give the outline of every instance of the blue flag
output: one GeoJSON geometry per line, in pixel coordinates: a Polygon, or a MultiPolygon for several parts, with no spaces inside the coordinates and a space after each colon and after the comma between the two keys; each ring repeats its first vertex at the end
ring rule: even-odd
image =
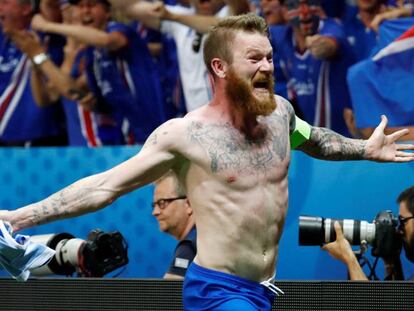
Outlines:
{"type": "Polygon", "coordinates": [[[380,39],[377,53],[372,57],[356,64],[349,69],[347,77],[349,87],[355,116],[356,124],[358,128],[376,127],[382,114],[388,117],[390,127],[401,126],[414,125],[414,45],[414,18],[408,18],[384,23],[380,29],[380,39]]]}

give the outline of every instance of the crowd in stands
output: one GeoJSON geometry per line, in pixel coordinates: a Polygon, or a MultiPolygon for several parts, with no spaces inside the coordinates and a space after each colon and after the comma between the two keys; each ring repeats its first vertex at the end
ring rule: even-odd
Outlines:
{"type": "MultiPolygon", "coordinates": [[[[411,21],[414,1],[384,0],[173,0],[166,1],[121,0],[0,0],[0,146],[90,146],[142,144],[153,130],[166,120],[181,116],[209,102],[215,90],[203,60],[203,45],[208,29],[224,16],[251,12],[262,15],[270,26],[271,42],[274,50],[273,61],[275,69],[275,92],[289,99],[295,107],[296,114],[312,125],[328,127],[346,136],[366,138],[371,129],[358,127],[347,79],[348,68],[376,54],[381,26],[386,20],[405,19],[411,21]]],[[[412,124],[401,123],[395,127],[414,125],[414,115],[412,124]]],[[[409,22],[407,30],[414,25],[409,22]]]]}

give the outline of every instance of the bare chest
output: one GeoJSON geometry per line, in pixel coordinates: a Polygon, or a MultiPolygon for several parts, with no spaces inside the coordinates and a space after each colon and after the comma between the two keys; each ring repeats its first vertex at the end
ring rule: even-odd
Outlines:
{"type": "Polygon", "coordinates": [[[228,184],[240,184],[247,180],[253,180],[256,182],[270,182],[278,180],[286,175],[290,159],[290,148],[287,121],[282,117],[278,117],[269,122],[264,125],[265,134],[261,139],[253,140],[248,139],[241,133],[229,124],[204,124],[194,122],[190,127],[189,134],[189,138],[192,143],[192,153],[193,161],[210,173],[221,179],[228,184]]]}

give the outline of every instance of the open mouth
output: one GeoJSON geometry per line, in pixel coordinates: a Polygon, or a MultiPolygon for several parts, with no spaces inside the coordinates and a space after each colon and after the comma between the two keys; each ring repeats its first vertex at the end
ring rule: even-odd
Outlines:
{"type": "Polygon", "coordinates": [[[257,81],[253,82],[253,88],[256,89],[263,89],[268,90],[269,82],[268,80],[259,80],[261,81],[257,81]]]}
{"type": "Polygon", "coordinates": [[[84,17],[82,21],[82,24],[86,26],[91,25],[93,22],[93,18],[89,16],[85,17],[84,17]]]}

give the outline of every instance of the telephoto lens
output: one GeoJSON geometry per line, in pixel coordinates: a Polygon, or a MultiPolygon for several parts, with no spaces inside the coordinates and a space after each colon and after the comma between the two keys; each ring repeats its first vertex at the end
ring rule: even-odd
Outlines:
{"type": "Polygon", "coordinates": [[[338,219],[309,216],[299,216],[299,245],[322,245],[336,240],[336,235],[334,225],[335,221],[338,221],[342,229],[344,236],[349,242],[352,245],[360,245],[364,241],[369,244],[373,244],[375,237],[375,232],[376,228],[375,224],[366,221],[347,219],[338,219]]]}

